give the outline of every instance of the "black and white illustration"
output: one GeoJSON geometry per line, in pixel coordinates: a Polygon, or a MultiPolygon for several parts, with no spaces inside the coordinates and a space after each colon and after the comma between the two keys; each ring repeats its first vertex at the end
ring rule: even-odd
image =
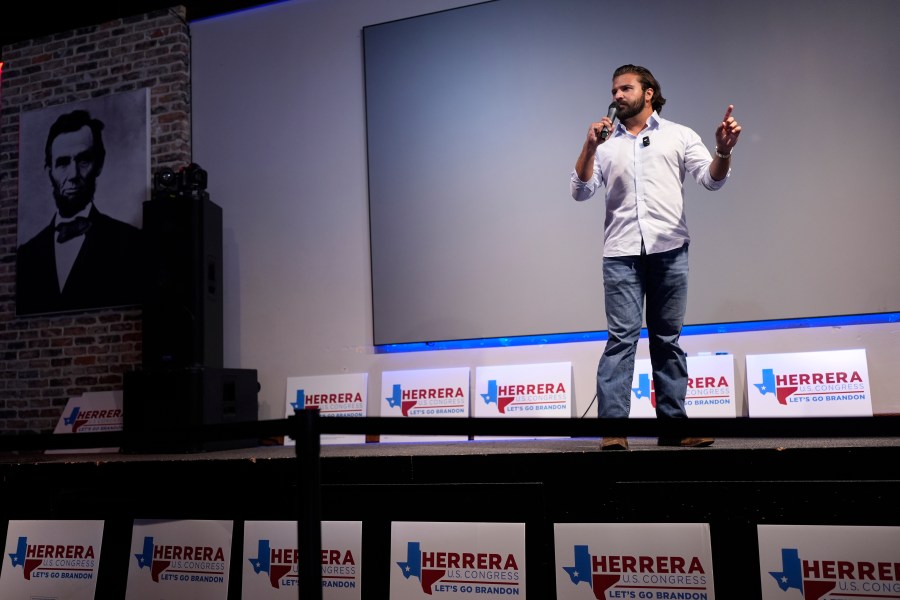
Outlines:
{"type": "Polygon", "coordinates": [[[136,304],[140,303],[142,205],[149,196],[150,167],[149,136],[149,90],[142,89],[23,113],[21,117],[18,228],[18,246],[16,262],[16,312],[20,315],[51,313],[136,304]]]}

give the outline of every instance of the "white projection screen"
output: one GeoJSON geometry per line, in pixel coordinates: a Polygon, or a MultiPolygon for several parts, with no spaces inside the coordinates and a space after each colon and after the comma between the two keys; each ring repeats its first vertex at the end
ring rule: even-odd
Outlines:
{"type": "Polygon", "coordinates": [[[895,0],[832,0],[728,2],[703,0],[619,3],[597,0],[498,0],[363,28],[369,181],[375,345],[605,331],[602,291],[603,192],[581,204],[569,196],[569,178],[589,124],[605,114],[613,69],[628,63],[646,66],[655,74],[668,101],[661,115],[695,129],[712,150],[715,128],[729,103],[743,128],[727,186],[711,193],[688,178],[685,185],[686,216],[692,237],[688,324],[714,324],[891,312],[900,308],[900,145],[900,123],[894,103],[900,96],[900,3],[895,0]]]}

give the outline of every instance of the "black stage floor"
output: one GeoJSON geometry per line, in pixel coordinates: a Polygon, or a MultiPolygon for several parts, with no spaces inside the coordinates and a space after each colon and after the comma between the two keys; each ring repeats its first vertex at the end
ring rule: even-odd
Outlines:
{"type": "MultiPolygon", "coordinates": [[[[532,437],[522,436],[503,439],[476,439],[465,441],[437,441],[432,438],[414,442],[375,442],[344,444],[320,444],[320,457],[326,461],[331,458],[370,458],[407,456],[411,457],[473,455],[598,453],[601,437],[532,437]]],[[[295,447],[274,440],[257,446],[205,451],[153,452],[130,453],[117,451],[73,450],[55,450],[51,452],[29,450],[0,452],[0,465],[5,466],[21,464],[47,463],[177,461],[244,460],[293,458],[296,453],[295,447]]],[[[896,437],[849,437],[827,438],[808,437],[790,438],[717,438],[714,444],[707,448],[679,448],[658,446],[656,437],[629,437],[629,452],[714,452],[718,451],[859,448],[890,448],[900,446],[900,431],[896,437]]],[[[617,452],[605,452],[608,456],[617,452]]]]}

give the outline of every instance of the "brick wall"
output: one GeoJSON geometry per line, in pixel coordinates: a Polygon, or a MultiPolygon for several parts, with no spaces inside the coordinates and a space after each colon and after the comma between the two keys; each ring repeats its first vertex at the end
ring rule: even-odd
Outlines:
{"type": "Polygon", "coordinates": [[[17,235],[19,121],[21,112],[149,87],[151,114],[151,172],[166,165],[176,169],[190,162],[190,35],[184,7],[179,6],[4,46],[2,82],[0,89],[0,434],[53,431],[68,398],[88,392],[121,389],[123,373],[141,366],[141,307],[122,309],[101,309],[48,316],[17,317],[15,309],[15,270],[17,235]]]}

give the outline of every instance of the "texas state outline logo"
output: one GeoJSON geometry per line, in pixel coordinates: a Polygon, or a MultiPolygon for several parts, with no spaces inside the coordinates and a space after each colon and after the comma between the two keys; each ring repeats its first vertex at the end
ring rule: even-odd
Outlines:
{"type": "Polygon", "coordinates": [[[781,548],[782,571],[769,571],[783,593],[793,589],[798,591],[803,600],[818,600],[822,598],[840,598],[893,599],[900,598],[900,563],[839,560],[802,560],[797,548],[781,548]]]}
{"type": "Polygon", "coordinates": [[[753,384],[762,396],[769,394],[773,394],[780,405],[787,405],[787,399],[797,390],[799,386],[786,386],[787,380],[779,376],[778,381],[773,369],[762,369],[761,376],[761,382],[753,384]]]}
{"type": "Polygon", "coordinates": [[[72,427],[71,428],[72,433],[76,433],[84,424],[88,422],[88,419],[84,418],[79,418],[80,410],[80,406],[75,405],[72,409],[69,415],[63,417],[63,421],[64,425],[72,427]]]}
{"type": "Polygon", "coordinates": [[[420,541],[408,541],[406,561],[399,561],[395,564],[401,571],[405,579],[418,578],[422,592],[428,596],[443,595],[466,597],[476,594],[482,597],[492,595],[513,596],[524,595],[518,562],[513,554],[422,550],[420,541]]]}
{"type": "Polygon", "coordinates": [[[712,598],[714,593],[709,588],[712,582],[698,556],[661,555],[593,555],[587,545],[573,545],[573,564],[562,567],[572,585],[588,587],[596,600],[610,600],[617,598],[662,600],[680,598],[712,598]]]}
{"type": "Polygon", "coordinates": [[[298,558],[296,549],[290,548],[281,548],[271,549],[269,539],[259,539],[257,546],[257,555],[248,559],[256,575],[264,573],[268,576],[271,587],[279,589],[283,586],[292,586],[297,585],[298,577],[297,570],[298,558]]]}
{"type": "Polygon", "coordinates": [[[638,386],[631,389],[637,401],[643,401],[649,399],[652,408],[656,409],[656,399],[654,383],[650,374],[645,372],[638,374],[638,386]]]}

